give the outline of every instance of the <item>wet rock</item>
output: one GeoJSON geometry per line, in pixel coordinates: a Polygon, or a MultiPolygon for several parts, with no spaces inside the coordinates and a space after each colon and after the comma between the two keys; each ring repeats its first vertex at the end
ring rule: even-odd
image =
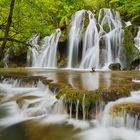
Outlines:
{"type": "Polygon", "coordinates": [[[109,88],[98,90],[100,97],[106,104],[111,101],[114,101],[120,98],[126,97],[130,96],[130,92],[128,88],[124,87],[111,87],[113,88],[109,88]]]}
{"type": "Polygon", "coordinates": [[[110,111],[110,113],[116,114],[116,116],[119,115],[123,115],[121,113],[125,111],[127,113],[131,114],[132,115],[136,115],[140,117],[140,103],[130,102],[126,103],[118,104],[112,107],[110,111]]]}
{"type": "Polygon", "coordinates": [[[131,65],[131,69],[138,70],[140,69],[140,58],[135,59],[134,61],[132,61],[131,65]]]}
{"type": "Polygon", "coordinates": [[[82,110],[84,109],[86,113],[86,119],[93,119],[100,111],[98,106],[99,106],[103,103],[107,104],[110,101],[114,101],[118,99],[123,97],[127,97],[130,96],[130,91],[126,88],[119,88],[121,87],[116,88],[116,87],[105,89],[100,89],[92,91],[83,90],[70,88],[66,87],[65,87],[61,89],[60,89],[56,96],[58,99],[62,96],[65,96],[65,103],[67,104],[68,108],[68,113],[70,113],[70,107],[72,107],[73,108],[71,114],[72,112],[72,116],[76,117],[76,109],[78,106],[78,118],[83,118],[84,111],[82,110]]]}
{"type": "Polygon", "coordinates": [[[135,47],[134,38],[136,37],[138,30],[138,26],[130,25],[132,26],[129,26],[125,28],[124,29],[124,43],[122,48],[120,52],[120,58],[122,66],[122,68],[123,68],[127,69],[126,68],[130,70],[131,69],[131,65],[134,60],[140,57],[140,53],[138,49],[135,47]]]}
{"type": "Polygon", "coordinates": [[[121,70],[121,66],[120,63],[113,63],[109,65],[109,69],[114,70],[121,70]]]}

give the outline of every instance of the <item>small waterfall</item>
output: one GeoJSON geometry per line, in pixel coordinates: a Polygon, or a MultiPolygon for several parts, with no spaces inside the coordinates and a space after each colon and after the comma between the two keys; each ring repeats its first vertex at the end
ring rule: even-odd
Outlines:
{"type": "Polygon", "coordinates": [[[29,66],[31,62],[31,66],[34,67],[56,67],[57,61],[57,49],[58,41],[60,37],[61,33],[60,29],[57,29],[51,36],[47,36],[41,41],[43,42],[40,46],[39,43],[40,35],[38,35],[38,34],[30,38],[28,42],[33,46],[31,48],[29,45],[29,51],[27,56],[28,64],[29,66]]]}
{"type": "Polygon", "coordinates": [[[113,102],[109,102],[106,106],[104,110],[102,118],[102,122],[103,126],[110,126],[121,127],[125,127],[135,129],[140,129],[140,123],[139,116],[135,115],[134,116],[128,113],[123,110],[119,116],[113,116],[110,114],[110,110],[116,105],[128,103],[139,103],[140,101],[140,97],[139,95],[140,91],[135,91],[137,92],[131,92],[131,96],[126,98],[118,99],[117,101],[113,102]]]}
{"type": "Polygon", "coordinates": [[[68,39],[69,37],[68,42],[68,63],[67,67],[70,68],[72,68],[74,64],[75,65],[78,64],[78,57],[79,45],[81,37],[84,24],[82,23],[84,23],[83,20],[85,12],[85,10],[81,10],[81,11],[76,12],[72,19],[70,26],[70,29],[68,39]]]}
{"type": "Polygon", "coordinates": [[[10,49],[12,48],[8,48],[4,56],[3,61],[6,68],[8,68],[8,64],[10,55],[9,52],[10,54],[10,49]]]}
{"type": "Polygon", "coordinates": [[[140,51],[140,28],[139,26],[139,30],[136,37],[135,36],[135,40],[134,38],[136,48],[140,51]]]}
{"type": "Polygon", "coordinates": [[[76,120],[78,120],[79,110],[79,100],[77,100],[76,105],[76,114],[75,117],[76,115],[76,120]]]}
{"type": "Polygon", "coordinates": [[[99,62],[99,35],[96,23],[96,19],[95,19],[93,14],[91,13],[93,12],[87,11],[89,18],[89,24],[86,30],[85,35],[83,42],[84,42],[83,46],[82,61],[80,67],[83,68],[89,68],[93,67],[98,68],[99,62]]]}
{"type": "Polygon", "coordinates": [[[5,127],[9,126],[22,122],[26,120],[31,120],[34,118],[39,117],[43,117],[43,121],[48,114],[51,115],[56,114],[54,115],[61,114],[65,114],[66,116],[66,112],[65,107],[63,103],[63,98],[59,100],[56,99],[55,94],[54,94],[49,90],[47,86],[46,86],[40,81],[38,81],[36,88],[35,85],[31,85],[31,87],[26,87],[19,86],[20,81],[11,79],[6,79],[8,80],[3,80],[0,84],[0,88],[2,92],[4,97],[1,100],[0,109],[1,111],[1,108],[4,108],[6,112],[6,116],[5,114],[4,118],[0,118],[0,127],[6,128],[5,127]]]}
{"type": "MultiPolygon", "coordinates": [[[[100,10],[98,19],[97,23],[95,19],[91,19],[91,18],[88,20],[90,21],[85,34],[85,35],[87,39],[91,38],[88,36],[90,36],[94,39],[88,40],[89,44],[95,42],[95,43],[90,46],[91,49],[86,51],[87,53],[83,58],[81,63],[81,67],[84,68],[91,68],[93,67],[97,69],[100,68],[104,67],[112,63],[120,63],[119,56],[120,50],[122,46],[123,42],[122,41],[123,33],[121,29],[122,26],[120,17],[119,13],[109,9],[105,9],[105,8],[100,10]],[[100,27],[99,31],[97,30],[98,26],[100,27]],[[92,34],[90,33],[93,32],[92,34]]],[[[90,12],[89,17],[90,17],[91,14],[90,12]]]]}

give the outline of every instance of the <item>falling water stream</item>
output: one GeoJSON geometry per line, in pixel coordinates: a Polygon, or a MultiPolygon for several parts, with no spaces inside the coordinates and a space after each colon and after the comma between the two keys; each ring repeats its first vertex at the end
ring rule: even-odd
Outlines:
{"type": "Polygon", "coordinates": [[[140,28],[139,26],[139,30],[137,34],[137,35],[134,40],[135,40],[135,44],[139,51],[140,51],[140,28]]]}
{"type": "Polygon", "coordinates": [[[121,63],[120,60],[120,51],[123,45],[123,35],[122,24],[120,16],[118,12],[113,11],[113,10],[105,8],[100,10],[99,14],[98,19],[96,19],[94,14],[90,11],[83,10],[78,12],[73,16],[76,18],[73,18],[71,23],[69,37],[69,43],[70,41],[69,49],[68,66],[68,67],[73,68],[73,66],[75,62],[75,57],[78,57],[78,53],[80,53],[80,44],[79,37],[83,43],[82,49],[83,48],[82,54],[82,58],[80,62],[80,68],[87,69],[89,69],[93,67],[97,69],[108,66],[109,64],[114,63],[121,63]],[[83,32],[84,21],[84,17],[85,19],[87,13],[89,22],[85,32],[83,32]],[[76,51],[73,51],[75,47],[76,51]],[[83,39],[80,37],[83,36],[83,39]],[[74,26],[78,26],[77,28],[74,26]],[[80,33],[79,29],[81,29],[80,33]],[[79,13],[81,14],[76,14],[79,13]],[[75,43],[70,43],[73,42],[75,43]]]}
{"type": "MultiPolygon", "coordinates": [[[[40,34],[36,34],[29,39],[28,42],[32,46],[28,46],[29,50],[27,56],[28,66],[37,67],[43,67],[56,68],[59,62],[58,60],[60,53],[65,53],[60,55],[65,55],[64,60],[66,64],[65,68],[72,69],[92,69],[90,68],[107,70],[110,64],[115,63],[120,63],[121,67],[124,68],[124,62],[122,62],[123,49],[124,39],[124,29],[131,25],[130,21],[125,23],[121,20],[120,13],[111,9],[104,8],[99,11],[98,18],[95,13],[88,10],[81,10],[76,12],[72,17],[69,27],[68,33],[67,42],[65,46],[58,46],[62,49],[67,50],[67,51],[62,52],[58,52],[59,49],[57,49],[61,33],[60,29],[57,29],[52,35],[44,37],[43,39],[40,38],[40,34]]],[[[139,40],[140,36],[140,31],[138,31],[137,35],[134,39],[136,47],[140,50],[139,40]]]]}
{"type": "Polygon", "coordinates": [[[28,42],[33,46],[29,46],[29,51],[27,57],[28,62],[27,62],[30,67],[30,62],[32,67],[56,67],[57,63],[57,46],[59,38],[61,34],[61,33],[60,29],[57,29],[51,36],[47,36],[43,38],[41,45],[39,45],[39,42],[40,36],[41,35],[37,34],[30,38],[28,42]]]}

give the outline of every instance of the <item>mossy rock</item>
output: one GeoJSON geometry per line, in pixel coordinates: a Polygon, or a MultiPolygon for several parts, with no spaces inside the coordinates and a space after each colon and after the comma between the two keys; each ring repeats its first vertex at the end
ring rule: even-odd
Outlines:
{"type": "Polygon", "coordinates": [[[124,88],[129,90],[130,91],[136,91],[140,89],[140,83],[132,82],[125,82],[124,84],[119,86],[120,88],[124,87],[124,88]]]}
{"type": "Polygon", "coordinates": [[[117,104],[110,109],[110,114],[114,117],[120,116],[124,115],[124,111],[125,112],[133,116],[138,115],[136,116],[140,116],[140,103],[127,102],[125,103],[117,104]]]}
{"type": "Polygon", "coordinates": [[[114,70],[121,70],[121,66],[120,63],[113,63],[109,65],[109,69],[114,70]]]}
{"type": "Polygon", "coordinates": [[[134,38],[136,37],[138,29],[138,27],[136,26],[130,25],[132,26],[129,26],[125,28],[124,29],[124,46],[121,51],[121,55],[120,57],[123,67],[123,69],[132,69],[131,65],[133,61],[139,58],[140,58],[140,54],[139,50],[135,47],[134,38]]]}
{"type": "Polygon", "coordinates": [[[58,68],[61,68],[66,66],[67,64],[67,60],[66,59],[62,59],[62,60],[58,62],[58,68]]]}
{"type": "Polygon", "coordinates": [[[71,86],[71,85],[63,83],[55,83],[51,82],[53,83],[49,83],[49,88],[52,92],[56,92],[56,93],[60,91],[61,89],[66,88],[70,88],[71,86]]]}
{"type": "Polygon", "coordinates": [[[97,91],[89,91],[77,89],[69,88],[64,87],[66,88],[62,88],[58,93],[56,96],[58,98],[59,98],[63,95],[65,95],[65,98],[66,102],[70,103],[73,102],[71,103],[76,103],[77,101],[77,99],[82,106],[83,103],[83,99],[85,95],[85,100],[84,102],[86,103],[84,103],[86,107],[89,107],[91,104],[96,102],[99,98],[99,93],[98,95],[97,91]]]}
{"type": "Polygon", "coordinates": [[[93,113],[92,111],[95,110],[96,106],[96,104],[99,100],[99,93],[98,95],[97,91],[88,91],[84,90],[76,89],[65,87],[61,89],[60,90],[57,94],[56,96],[58,99],[62,96],[65,96],[64,101],[67,106],[67,112],[70,113],[70,105],[72,108],[72,116],[75,117],[76,117],[76,113],[77,103],[78,105],[78,117],[79,119],[83,119],[83,113],[84,115],[83,107],[85,111],[85,118],[86,118],[90,119],[93,113]]]}
{"type": "Polygon", "coordinates": [[[130,90],[128,88],[122,87],[109,87],[111,88],[99,89],[98,90],[98,91],[100,95],[100,97],[106,104],[110,101],[114,101],[120,98],[126,97],[130,96],[130,90]]]}
{"type": "Polygon", "coordinates": [[[52,81],[53,83],[53,80],[45,78],[42,78],[41,81],[42,81],[44,85],[49,85],[52,81]]]}
{"type": "Polygon", "coordinates": [[[59,100],[61,96],[65,96],[65,102],[69,108],[71,104],[75,109],[71,112],[74,114],[76,113],[76,105],[78,101],[79,103],[79,107],[78,109],[79,115],[82,119],[83,111],[83,106],[84,106],[87,113],[87,116],[85,116],[89,119],[97,113],[99,111],[95,112],[95,111],[98,107],[98,104],[100,104],[100,102],[104,102],[106,104],[110,101],[114,101],[118,99],[123,97],[127,97],[130,96],[130,92],[129,89],[125,88],[113,87],[112,88],[100,89],[92,91],[83,90],[70,88],[68,87],[62,87],[58,92],[56,96],[59,100]]]}

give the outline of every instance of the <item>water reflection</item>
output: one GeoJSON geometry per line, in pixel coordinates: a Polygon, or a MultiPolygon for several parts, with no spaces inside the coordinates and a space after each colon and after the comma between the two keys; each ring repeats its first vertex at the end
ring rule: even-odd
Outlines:
{"type": "Polygon", "coordinates": [[[80,77],[81,77],[82,84],[82,88],[88,90],[95,90],[99,88],[100,73],[93,73],[95,74],[89,73],[82,73],[80,77]]]}

